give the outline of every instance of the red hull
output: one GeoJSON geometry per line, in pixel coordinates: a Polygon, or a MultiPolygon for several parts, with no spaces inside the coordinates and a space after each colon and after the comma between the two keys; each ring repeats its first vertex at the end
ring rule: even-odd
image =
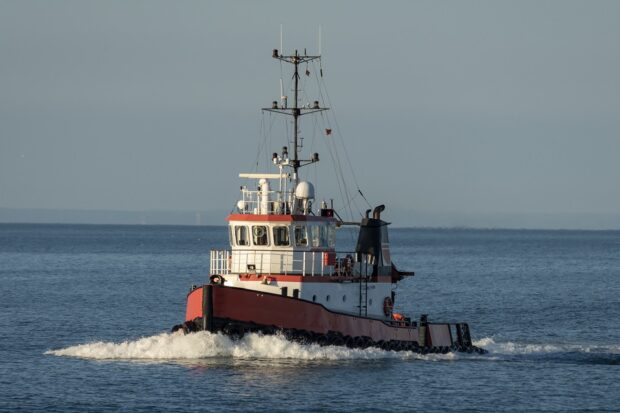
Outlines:
{"type": "Polygon", "coordinates": [[[345,337],[363,337],[376,342],[407,342],[429,347],[450,347],[456,344],[452,332],[454,325],[443,323],[433,323],[423,327],[402,322],[392,322],[333,312],[320,304],[289,297],[243,289],[218,285],[206,285],[193,291],[188,294],[186,317],[186,322],[194,322],[199,328],[212,331],[220,329],[224,323],[233,323],[270,327],[278,329],[303,331],[319,335],[338,334],[345,337]]]}

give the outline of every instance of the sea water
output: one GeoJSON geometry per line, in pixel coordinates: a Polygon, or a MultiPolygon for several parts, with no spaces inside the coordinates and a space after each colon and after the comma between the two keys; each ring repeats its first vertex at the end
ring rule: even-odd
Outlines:
{"type": "Polygon", "coordinates": [[[544,231],[444,229],[392,229],[391,234],[392,258],[400,269],[417,271],[397,286],[396,310],[416,318],[427,313],[431,321],[469,322],[475,344],[490,350],[487,355],[459,354],[432,355],[297,344],[282,337],[250,334],[238,341],[206,332],[187,335],[168,332],[173,325],[183,321],[185,298],[190,286],[208,281],[209,248],[227,248],[227,231],[222,227],[43,225],[0,225],[0,411],[343,411],[481,411],[620,411],[620,231],[544,231]]]}

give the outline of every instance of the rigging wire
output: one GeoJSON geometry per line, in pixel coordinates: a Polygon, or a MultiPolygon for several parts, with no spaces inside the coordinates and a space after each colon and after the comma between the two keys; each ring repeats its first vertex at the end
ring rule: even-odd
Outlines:
{"type": "MultiPolygon", "coordinates": [[[[336,161],[334,155],[334,154],[328,143],[327,146],[329,155],[332,161],[332,165],[334,169],[334,173],[337,178],[338,176],[338,170],[336,165],[336,161]]],[[[345,197],[345,192],[347,191],[343,191],[342,184],[340,179],[336,179],[336,180],[340,194],[340,195],[344,201],[345,197]]]]}
{"type": "MultiPolygon", "coordinates": [[[[331,139],[326,139],[327,142],[332,144],[334,153],[333,158],[335,158],[338,166],[338,170],[336,172],[336,178],[342,180],[342,186],[344,189],[344,195],[341,194],[343,201],[346,201],[345,208],[348,209],[349,215],[353,221],[353,212],[351,208],[351,204],[350,199],[349,192],[342,168],[338,151],[333,138],[331,139]]],[[[319,78],[316,78],[319,95],[322,101],[326,102],[328,100],[324,97],[319,78]]],[[[329,118],[322,113],[322,118],[325,124],[331,129],[331,123],[329,122],[329,118]]],[[[314,64],[315,69],[317,64],[314,64]]]]}
{"type": "Polygon", "coordinates": [[[258,144],[257,153],[254,165],[254,171],[257,172],[259,168],[260,159],[261,157],[262,151],[266,143],[265,126],[264,113],[265,112],[261,113],[261,117],[259,131],[259,139],[258,144]]]}
{"type": "Polygon", "coordinates": [[[344,204],[343,206],[348,213],[351,220],[354,220],[354,216],[352,208],[351,198],[347,187],[347,183],[342,169],[342,164],[340,158],[338,154],[338,150],[335,144],[332,139],[326,139],[326,143],[332,160],[335,172],[336,180],[339,185],[340,194],[344,204]]]}
{"type": "MultiPolygon", "coordinates": [[[[357,190],[358,190],[369,207],[373,207],[371,205],[361,191],[357,178],[350,159],[348,153],[344,144],[344,137],[341,131],[341,129],[336,116],[335,109],[333,109],[326,82],[323,76],[315,78],[319,84],[319,90],[323,99],[322,93],[324,90],[325,94],[325,101],[331,109],[332,115],[336,129],[337,135],[339,136],[341,145],[352,177],[357,190]]],[[[322,72],[322,66],[321,68],[321,74],[322,72]]]]}
{"type": "Polygon", "coordinates": [[[337,165],[338,170],[342,181],[343,181],[343,185],[345,192],[346,202],[347,200],[346,206],[349,210],[349,215],[353,221],[353,212],[351,208],[351,197],[344,177],[344,173],[342,168],[342,164],[338,150],[336,144],[332,138],[331,140],[337,165]]]}
{"type": "MultiPolygon", "coordinates": [[[[318,96],[322,102],[331,109],[331,117],[321,111],[320,116],[313,116],[311,139],[309,149],[313,152],[317,143],[317,136],[323,136],[322,125],[325,129],[325,145],[328,151],[334,171],[334,175],[342,201],[344,211],[354,220],[353,208],[363,217],[358,202],[360,196],[370,208],[370,204],[360,189],[352,164],[344,143],[344,139],[334,110],[331,106],[331,102],[326,83],[322,77],[322,61],[318,59],[319,70],[316,62],[312,61],[312,72],[310,72],[309,66],[306,62],[306,76],[300,75],[300,87],[297,106],[310,108],[310,102],[318,97],[309,98],[306,88],[309,84],[311,76],[315,78],[318,96]],[[357,191],[349,191],[345,174],[346,165],[348,167],[348,171],[352,177],[357,191]],[[339,144],[331,133],[332,116],[339,144]],[[344,161],[339,152],[341,147],[345,154],[344,161]]],[[[269,113],[268,121],[263,114],[260,124],[260,136],[255,164],[255,171],[261,166],[263,154],[271,148],[274,123],[277,117],[269,113]]],[[[288,103],[284,105],[288,98],[284,98],[291,89],[294,76],[287,80],[286,89],[284,87],[284,72],[283,63],[280,59],[280,101],[283,107],[289,107],[288,103]]],[[[285,141],[290,147],[293,137],[291,130],[293,123],[285,115],[284,122],[285,141]]],[[[315,163],[311,173],[314,177],[314,182],[318,182],[318,169],[315,163]]],[[[303,147],[304,136],[298,131],[300,141],[298,143],[300,151],[303,147]]]]}
{"type": "MultiPolygon", "coordinates": [[[[315,152],[316,137],[319,129],[318,121],[317,117],[312,117],[313,121],[312,126],[313,126],[312,130],[312,134],[310,144],[310,154],[315,152]]],[[[316,187],[321,188],[319,184],[318,171],[318,163],[314,162],[312,165],[313,181],[316,185],[316,187]]]]}

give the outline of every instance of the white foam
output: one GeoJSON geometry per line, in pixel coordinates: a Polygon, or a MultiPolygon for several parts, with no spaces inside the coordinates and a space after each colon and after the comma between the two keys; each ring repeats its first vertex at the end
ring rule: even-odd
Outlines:
{"type": "Polygon", "coordinates": [[[522,343],[508,342],[496,342],[493,338],[487,337],[473,342],[474,345],[486,349],[492,354],[517,355],[526,355],[545,354],[570,352],[597,353],[620,354],[620,345],[591,345],[569,344],[522,343]]]}
{"type": "Polygon", "coordinates": [[[321,346],[314,344],[304,345],[289,341],[278,335],[265,336],[257,334],[248,334],[242,340],[234,341],[223,335],[206,332],[199,332],[185,335],[181,332],[166,333],[118,343],[110,342],[97,342],[78,345],[56,350],[49,350],[45,354],[93,359],[140,360],[167,360],[196,359],[216,357],[229,357],[241,359],[252,359],[257,358],[272,359],[323,360],[373,359],[389,358],[418,359],[436,361],[454,359],[454,354],[437,354],[421,355],[410,352],[402,352],[384,351],[378,348],[354,349],[337,346],[321,346]]]}

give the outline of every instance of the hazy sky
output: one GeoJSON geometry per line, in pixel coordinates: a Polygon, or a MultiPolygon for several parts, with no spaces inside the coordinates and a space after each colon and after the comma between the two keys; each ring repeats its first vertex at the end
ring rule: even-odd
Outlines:
{"type": "MultiPolygon", "coordinates": [[[[385,203],[396,212],[415,215],[436,214],[451,218],[447,224],[460,225],[459,216],[510,215],[566,216],[586,213],[604,227],[599,218],[620,213],[620,1],[398,1],[218,2],[196,1],[0,1],[0,208],[227,211],[234,204],[240,183],[236,173],[251,170],[260,138],[261,110],[279,95],[279,64],[271,58],[271,50],[279,45],[279,24],[284,24],[284,47],[316,50],[317,25],[322,25],[325,80],[361,189],[372,204],[385,203]]],[[[332,171],[327,154],[322,153],[322,166],[332,171]]]]}

